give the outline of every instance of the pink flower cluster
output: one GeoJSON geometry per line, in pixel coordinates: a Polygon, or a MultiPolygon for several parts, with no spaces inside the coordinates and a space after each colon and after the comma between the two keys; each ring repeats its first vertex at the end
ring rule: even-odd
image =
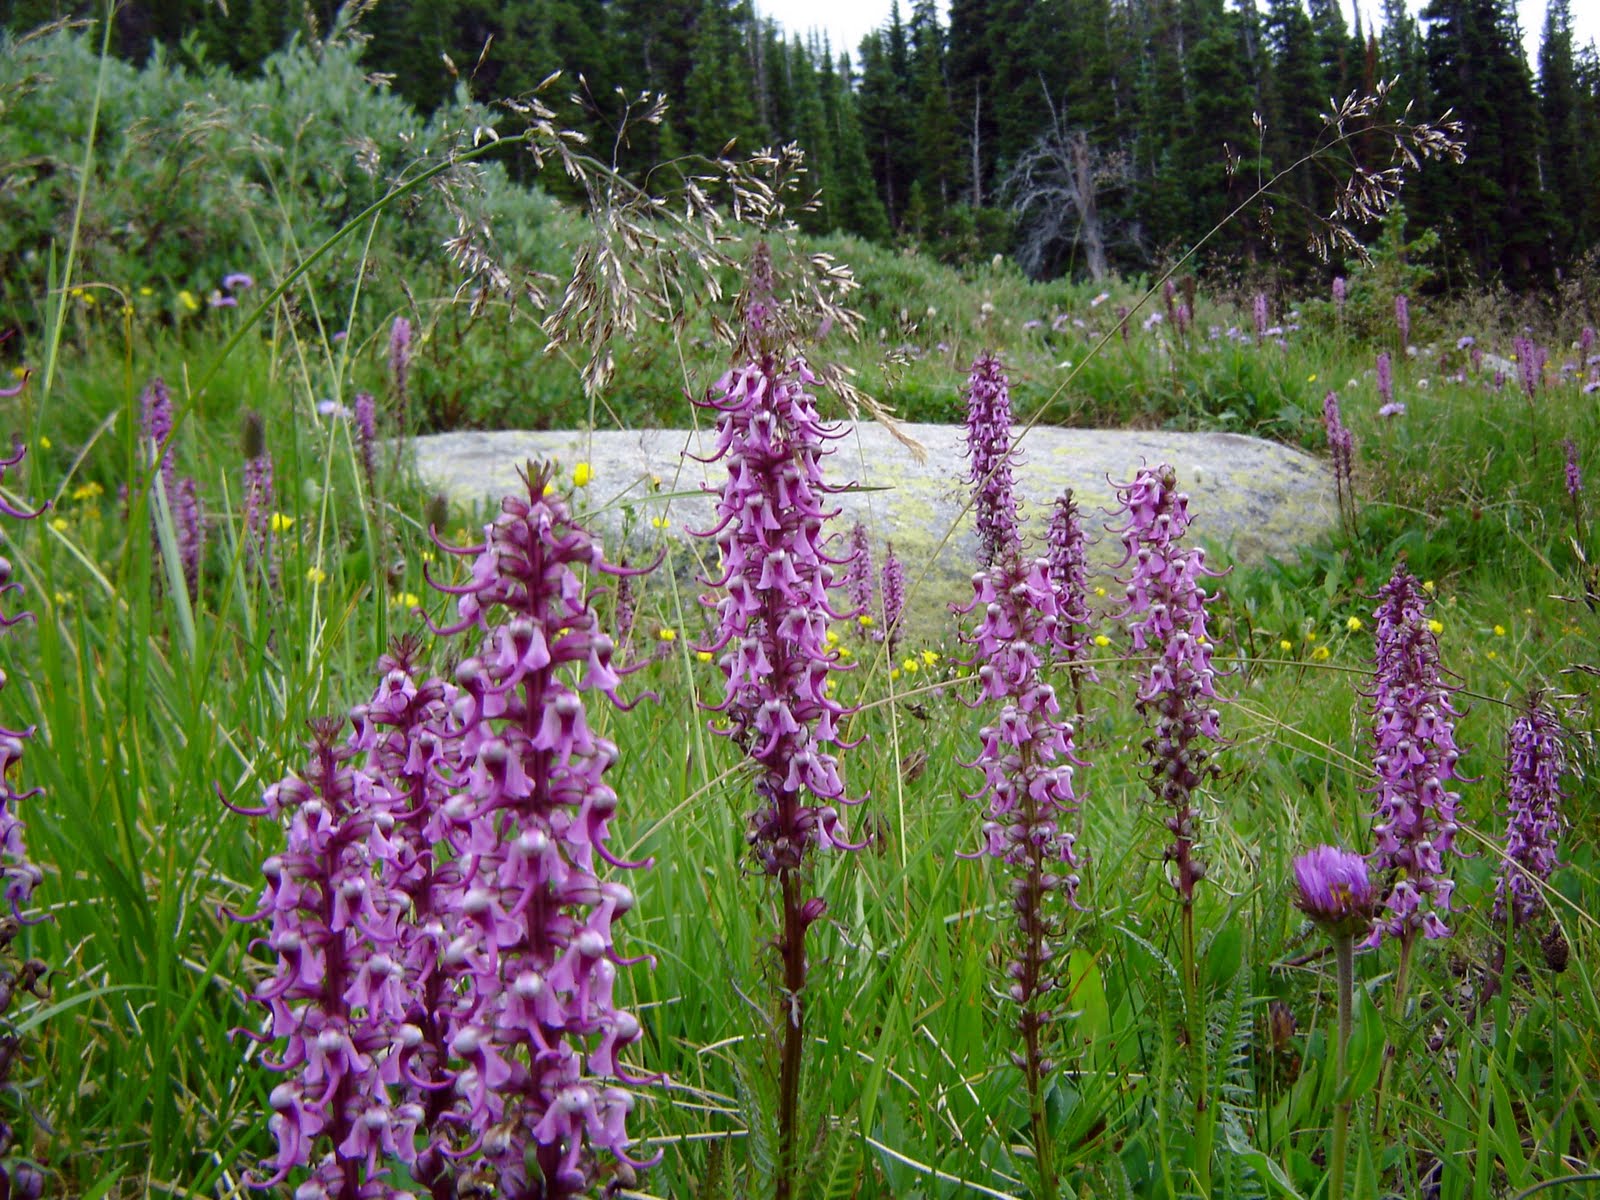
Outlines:
{"type": "Polygon", "coordinates": [[[720,732],[732,738],[756,763],[759,807],[749,815],[748,841],[762,872],[783,877],[797,870],[811,847],[856,849],[846,836],[839,805],[849,803],[838,771],[839,721],[850,711],[830,694],[829,677],[842,666],[827,641],[828,623],[845,615],[833,605],[836,569],[849,561],[832,553],[825,524],[837,513],[827,503],[836,488],[822,479],[826,443],[837,435],[822,424],[810,386],[815,380],[802,360],[783,366],[770,354],[725,373],[701,404],[717,413],[717,441],[712,460],[724,463],[729,475],[716,503],[716,525],[700,535],[717,540],[722,572],[701,602],[714,611],[714,629],[702,650],[716,655],[726,682],[723,700],[712,709],[726,719],[720,732]]]}
{"type": "MultiPolygon", "coordinates": [[[[875,589],[869,536],[865,525],[857,521],[851,530],[849,560],[846,565],[845,588],[847,598],[856,617],[872,615],[875,589]]],[[[869,631],[858,622],[854,622],[858,634],[864,635],[869,631]]]]}
{"type": "MultiPolygon", "coordinates": [[[[40,794],[40,789],[16,790],[11,777],[21,762],[26,742],[34,735],[33,727],[12,729],[0,727],[0,878],[3,882],[5,898],[13,915],[18,915],[31,900],[33,891],[42,880],[42,871],[28,859],[25,841],[25,824],[17,809],[17,804],[40,794]]],[[[20,590],[22,585],[13,580],[11,561],[0,555],[0,597],[20,590]]],[[[0,496],[0,516],[25,521],[38,518],[46,509],[29,511],[17,507],[0,496]]],[[[0,459],[0,480],[23,460],[25,448],[17,442],[11,455],[0,459]]],[[[8,630],[23,621],[33,619],[32,612],[20,611],[10,617],[0,611],[0,630],[8,630]]],[[[4,672],[0,670],[0,691],[9,682],[4,672]]]]}
{"type": "Polygon", "coordinates": [[[1506,855],[1498,874],[1493,914],[1494,924],[1503,926],[1509,916],[1515,925],[1527,924],[1545,908],[1540,886],[1557,866],[1557,851],[1562,826],[1561,803],[1565,796],[1559,784],[1566,764],[1560,724],[1536,693],[1511,725],[1507,740],[1507,830],[1506,855]]]}
{"type": "Polygon", "coordinates": [[[1060,658],[1073,666],[1082,678],[1093,680],[1098,677],[1091,666],[1076,666],[1089,656],[1090,640],[1088,630],[1092,617],[1088,604],[1088,569],[1087,542],[1079,508],[1069,487],[1058,497],[1052,512],[1047,538],[1047,571],[1056,604],[1055,646],[1060,658]]]}
{"type": "Polygon", "coordinates": [[[1330,390],[1325,396],[1323,408],[1324,425],[1334,472],[1337,500],[1341,514],[1354,526],[1355,500],[1353,489],[1353,435],[1343,423],[1337,394],[1330,390]]]}
{"type": "Polygon", "coordinates": [[[1126,552],[1120,567],[1132,566],[1125,587],[1126,605],[1122,612],[1134,651],[1152,656],[1134,705],[1152,727],[1144,748],[1151,764],[1148,785],[1157,800],[1171,810],[1164,823],[1173,837],[1164,854],[1177,868],[1176,888],[1185,904],[1192,901],[1195,886],[1206,872],[1197,855],[1200,816],[1196,793],[1214,768],[1204,741],[1221,739],[1203,578],[1216,576],[1204,565],[1204,550],[1182,545],[1189,523],[1186,494],[1177,489],[1175,470],[1166,464],[1141,470],[1131,482],[1118,489],[1127,523],[1118,531],[1126,552]]]}
{"type": "Polygon", "coordinates": [[[1372,696],[1377,781],[1372,862],[1374,873],[1389,879],[1383,915],[1369,940],[1374,946],[1385,933],[1409,942],[1419,930],[1430,939],[1451,934],[1440,915],[1449,911],[1453,883],[1445,874],[1444,856],[1454,851],[1459,796],[1446,786],[1456,778],[1459,754],[1454,737],[1455,710],[1442,675],[1437,642],[1426,615],[1429,600],[1418,580],[1401,565],[1380,591],[1375,618],[1376,668],[1372,696]]]}
{"type": "Polygon", "coordinates": [[[269,1012],[263,1038],[278,1045],[271,1128],[279,1144],[268,1185],[309,1167],[296,1200],[388,1198],[387,1166],[397,1160],[436,1195],[488,1185],[507,1197],[571,1197],[586,1193],[607,1174],[626,1184],[642,1164],[627,1152],[632,1076],[619,1055],[643,1036],[639,1021],[614,1003],[619,967],[613,926],[635,903],[627,886],[599,878],[604,865],[628,868],[606,846],[618,798],[603,778],[618,752],[586,722],[585,692],[619,703],[611,640],[599,627],[582,577],[619,573],[548,485],[549,469],[532,469],[526,499],[509,496],[481,546],[440,549],[474,559],[468,583],[434,586],[458,598],[458,621],[436,633],[472,636],[477,652],[460,662],[453,685],[420,676],[416,641],[401,641],[380,663],[382,678],[371,701],[353,711],[355,732],[341,743],[339,719],[316,722],[308,768],[267,789],[264,812],[285,821],[288,845],[264,864],[267,944],[277,958],[275,973],[254,994],[269,1012]]]}
{"type": "Polygon", "coordinates": [[[883,635],[892,656],[900,637],[902,620],[904,614],[906,582],[903,564],[894,552],[892,542],[886,545],[881,575],[881,597],[883,613],[883,635]]]}
{"type": "Polygon", "coordinates": [[[968,480],[973,490],[974,519],[980,546],[980,566],[986,568],[1002,561],[1008,553],[1020,548],[1018,512],[1013,485],[1013,457],[1009,382],[998,359],[987,353],[973,361],[967,389],[966,443],[969,460],[968,480]]]}

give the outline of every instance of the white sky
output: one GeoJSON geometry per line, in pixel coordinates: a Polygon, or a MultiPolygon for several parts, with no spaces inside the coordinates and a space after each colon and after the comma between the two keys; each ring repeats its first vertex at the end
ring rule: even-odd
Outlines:
{"type": "MultiPolygon", "coordinates": [[[[887,22],[892,0],[754,0],[760,16],[773,18],[788,31],[803,35],[814,29],[828,35],[834,52],[848,51],[854,59],[861,37],[887,22]]],[[[1570,0],[1577,44],[1581,45],[1591,40],[1600,41],[1600,0],[1570,0]]],[[[1546,0],[1517,0],[1530,64],[1536,65],[1536,53],[1544,21],[1546,0]]],[[[1364,17],[1369,20],[1380,10],[1380,0],[1361,0],[1364,17]]],[[[901,0],[902,18],[909,19],[911,0],[901,0]]],[[[1413,11],[1421,9],[1425,0],[1409,0],[1413,11]]],[[[948,18],[948,1],[944,0],[940,5],[948,18]]],[[[1345,0],[1347,20],[1351,11],[1350,0],[1345,0]]]]}

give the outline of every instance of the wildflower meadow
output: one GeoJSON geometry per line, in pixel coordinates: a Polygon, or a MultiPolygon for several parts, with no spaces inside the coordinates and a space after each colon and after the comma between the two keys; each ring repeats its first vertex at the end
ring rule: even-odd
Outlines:
{"type": "MultiPolygon", "coordinates": [[[[228,143],[281,187],[268,207],[227,212],[227,270],[90,253],[103,228],[74,218],[31,264],[39,284],[0,339],[0,415],[17,440],[0,467],[0,1197],[569,1198],[1505,1198],[1600,1195],[1600,809],[1594,788],[1600,631],[1600,352],[1592,303],[1436,287],[1415,260],[1400,189],[1408,174],[1464,153],[1459,124],[1385,115],[1382,88],[1333,106],[1311,158],[1347,179],[1326,219],[1347,259],[1293,279],[1209,270],[1178,249],[1139,276],[1033,281],[1000,257],[965,265],[796,227],[811,199],[802,149],[726,150],[667,185],[629,173],[571,132],[548,90],[516,99],[511,132],[445,107],[343,220],[261,142],[228,143]],[[1128,461],[1106,510],[1066,491],[1033,513],[1017,497],[1038,423],[1252,434],[1310,451],[1328,474],[1324,535],[1285,557],[1247,562],[1210,533],[1188,461],[1128,461]],[[418,432],[516,421],[708,430],[709,518],[686,520],[673,480],[610,478],[589,459],[527,463],[514,493],[467,505],[417,476],[408,448],[418,432]],[[854,452],[845,420],[963,423],[963,460],[919,463],[962,499],[971,591],[954,606],[927,603],[922,562],[894,552],[897,530],[843,520],[838,498],[898,481],[854,452]],[[507,178],[511,154],[578,194],[560,204],[507,178]]],[[[76,165],[78,218],[115,182],[93,124],[118,95],[106,34],[60,29],[31,44],[62,70],[100,71],[76,165]]],[[[216,204],[225,121],[196,140],[195,184],[216,204]]],[[[329,35],[323,85],[373,89],[329,35]]],[[[665,101],[623,99],[627,120],[661,137],[665,101]]],[[[1289,175],[1256,184],[1232,219],[1243,222],[1289,175]]],[[[317,76],[292,50],[277,77],[317,76]]]]}

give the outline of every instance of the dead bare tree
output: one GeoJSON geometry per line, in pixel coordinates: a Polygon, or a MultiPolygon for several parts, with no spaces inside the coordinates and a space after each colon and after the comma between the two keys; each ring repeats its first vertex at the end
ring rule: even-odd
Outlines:
{"type": "Polygon", "coordinates": [[[1027,273],[1036,277],[1048,272],[1066,247],[1076,256],[1080,251],[1087,271],[1097,282],[1108,274],[1107,248],[1111,232],[1099,199],[1126,184],[1129,176],[1128,155],[1092,144],[1086,129],[1071,125],[1064,106],[1057,107],[1046,87],[1042,90],[1051,117],[1044,131],[1018,160],[1002,185],[1021,234],[1016,258],[1027,273]]]}

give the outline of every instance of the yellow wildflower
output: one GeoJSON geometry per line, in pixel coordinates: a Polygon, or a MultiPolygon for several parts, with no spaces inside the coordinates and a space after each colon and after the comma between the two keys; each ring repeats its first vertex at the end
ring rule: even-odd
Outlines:
{"type": "Polygon", "coordinates": [[[90,481],[75,488],[70,495],[74,501],[83,501],[95,499],[103,494],[103,487],[96,481],[90,481]]]}
{"type": "Polygon", "coordinates": [[[914,658],[908,658],[902,662],[902,669],[906,674],[915,673],[919,668],[919,662],[914,658]]]}
{"type": "Polygon", "coordinates": [[[864,613],[857,618],[858,624],[863,628],[871,628],[875,623],[873,617],[864,613]]]}
{"type": "Polygon", "coordinates": [[[1326,645],[1321,645],[1314,648],[1311,657],[1313,661],[1325,661],[1330,657],[1331,653],[1329,649],[1326,645]]]}
{"type": "Polygon", "coordinates": [[[853,657],[853,652],[849,646],[845,645],[838,646],[838,654],[841,659],[848,659],[853,657]]]}
{"type": "Polygon", "coordinates": [[[696,658],[703,663],[708,663],[713,661],[713,654],[709,651],[702,650],[696,652],[696,658]]]}
{"type": "Polygon", "coordinates": [[[575,487],[582,488],[587,486],[593,478],[593,470],[587,460],[576,464],[573,470],[573,482],[575,487]]]}
{"type": "Polygon", "coordinates": [[[925,665],[930,666],[934,665],[939,661],[940,657],[937,653],[930,650],[925,650],[921,652],[921,657],[925,665]]]}
{"type": "Polygon", "coordinates": [[[1495,637],[1505,637],[1507,630],[1503,625],[1497,624],[1493,626],[1493,633],[1495,637]]]}
{"type": "Polygon", "coordinates": [[[1357,633],[1363,629],[1363,623],[1359,617],[1355,616],[1350,616],[1346,622],[1346,628],[1349,633],[1357,633]]]}
{"type": "Polygon", "coordinates": [[[658,638],[663,642],[669,643],[676,640],[677,634],[675,630],[669,627],[658,631],[658,638]]]}
{"type": "Polygon", "coordinates": [[[1110,640],[1108,636],[1101,634],[1095,636],[1093,640],[1095,645],[1102,648],[1106,647],[1110,645],[1110,640]]]}
{"type": "Polygon", "coordinates": [[[830,628],[825,635],[827,644],[831,646],[837,644],[839,640],[837,632],[830,628]]]}
{"type": "Polygon", "coordinates": [[[53,444],[50,439],[46,436],[41,435],[39,442],[40,448],[44,450],[50,450],[53,444]]]}
{"type": "Polygon", "coordinates": [[[1103,598],[1107,595],[1105,588],[1101,586],[1096,586],[1094,590],[1095,596],[1103,598]]]}
{"type": "Polygon", "coordinates": [[[1287,654],[1293,651],[1293,644],[1287,639],[1280,639],[1279,646],[1280,652],[1287,654]]]}
{"type": "Polygon", "coordinates": [[[420,600],[416,594],[405,592],[392,597],[390,601],[391,607],[403,608],[408,610],[419,606],[420,600]]]}
{"type": "Polygon", "coordinates": [[[64,606],[71,603],[72,598],[69,594],[58,591],[53,592],[54,601],[59,606],[64,606]]]}
{"type": "Polygon", "coordinates": [[[187,289],[182,289],[178,294],[178,298],[183,307],[190,312],[195,312],[199,310],[200,306],[200,301],[192,292],[187,289]]]}
{"type": "Polygon", "coordinates": [[[1444,627],[1443,623],[1435,619],[1429,619],[1428,624],[1429,630],[1436,635],[1442,634],[1444,627]]]}
{"type": "Polygon", "coordinates": [[[1497,652],[1491,649],[1492,650],[1487,651],[1487,659],[1493,660],[1498,657],[1497,652]]]}
{"type": "Polygon", "coordinates": [[[326,572],[319,567],[315,566],[311,566],[307,571],[306,576],[307,581],[314,585],[319,585],[326,581],[327,577],[326,572]]]}
{"type": "Polygon", "coordinates": [[[1431,595],[1436,592],[1436,586],[1434,581],[1430,579],[1431,580],[1425,580],[1422,584],[1423,589],[1431,595]]]}
{"type": "Polygon", "coordinates": [[[1307,378],[1307,382],[1312,383],[1316,382],[1318,377],[1317,373],[1311,373],[1307,378]]]}
{"type": "Polygon", "coordinates": [[[142,297],[150,297],[153,293],[153,289],[148,286],[142,286],[138,288],[138,295],[142,297]]]}
{"type": "Polygon", "coordinates": [[[894,668],[889,671],[889,677],[891,681],[896,681],[900,678],[901,674],[900,670],[898,668],[894,668]]]}
{"type": "Polygon", "coordinates": [[[269,527],[272,533],[283,533],[289,531],[295,523],[295,518],[279,512],[273,512],[269,522],[269,527]]]}
{"type": "Polygon", "coordinates": [[[70,526],[68,521],[63,517],[58,517],[51,520],[50,525],[52,529],[59,533],[63,533],[68,530],[70,526]]]}
{"type": "Polygon", "coordinates": [[[1306,632],[1305,639],[1308,642],[1315,642],[1318,636],[1315,629],[1311,629],[1306,632]]]}
{"type": "Polygon", "coordinates": [[[665,529],[669,527],[669,522],[667,518],[657,516],[651,518],[651,527],[658,529],[665,529]]]}

